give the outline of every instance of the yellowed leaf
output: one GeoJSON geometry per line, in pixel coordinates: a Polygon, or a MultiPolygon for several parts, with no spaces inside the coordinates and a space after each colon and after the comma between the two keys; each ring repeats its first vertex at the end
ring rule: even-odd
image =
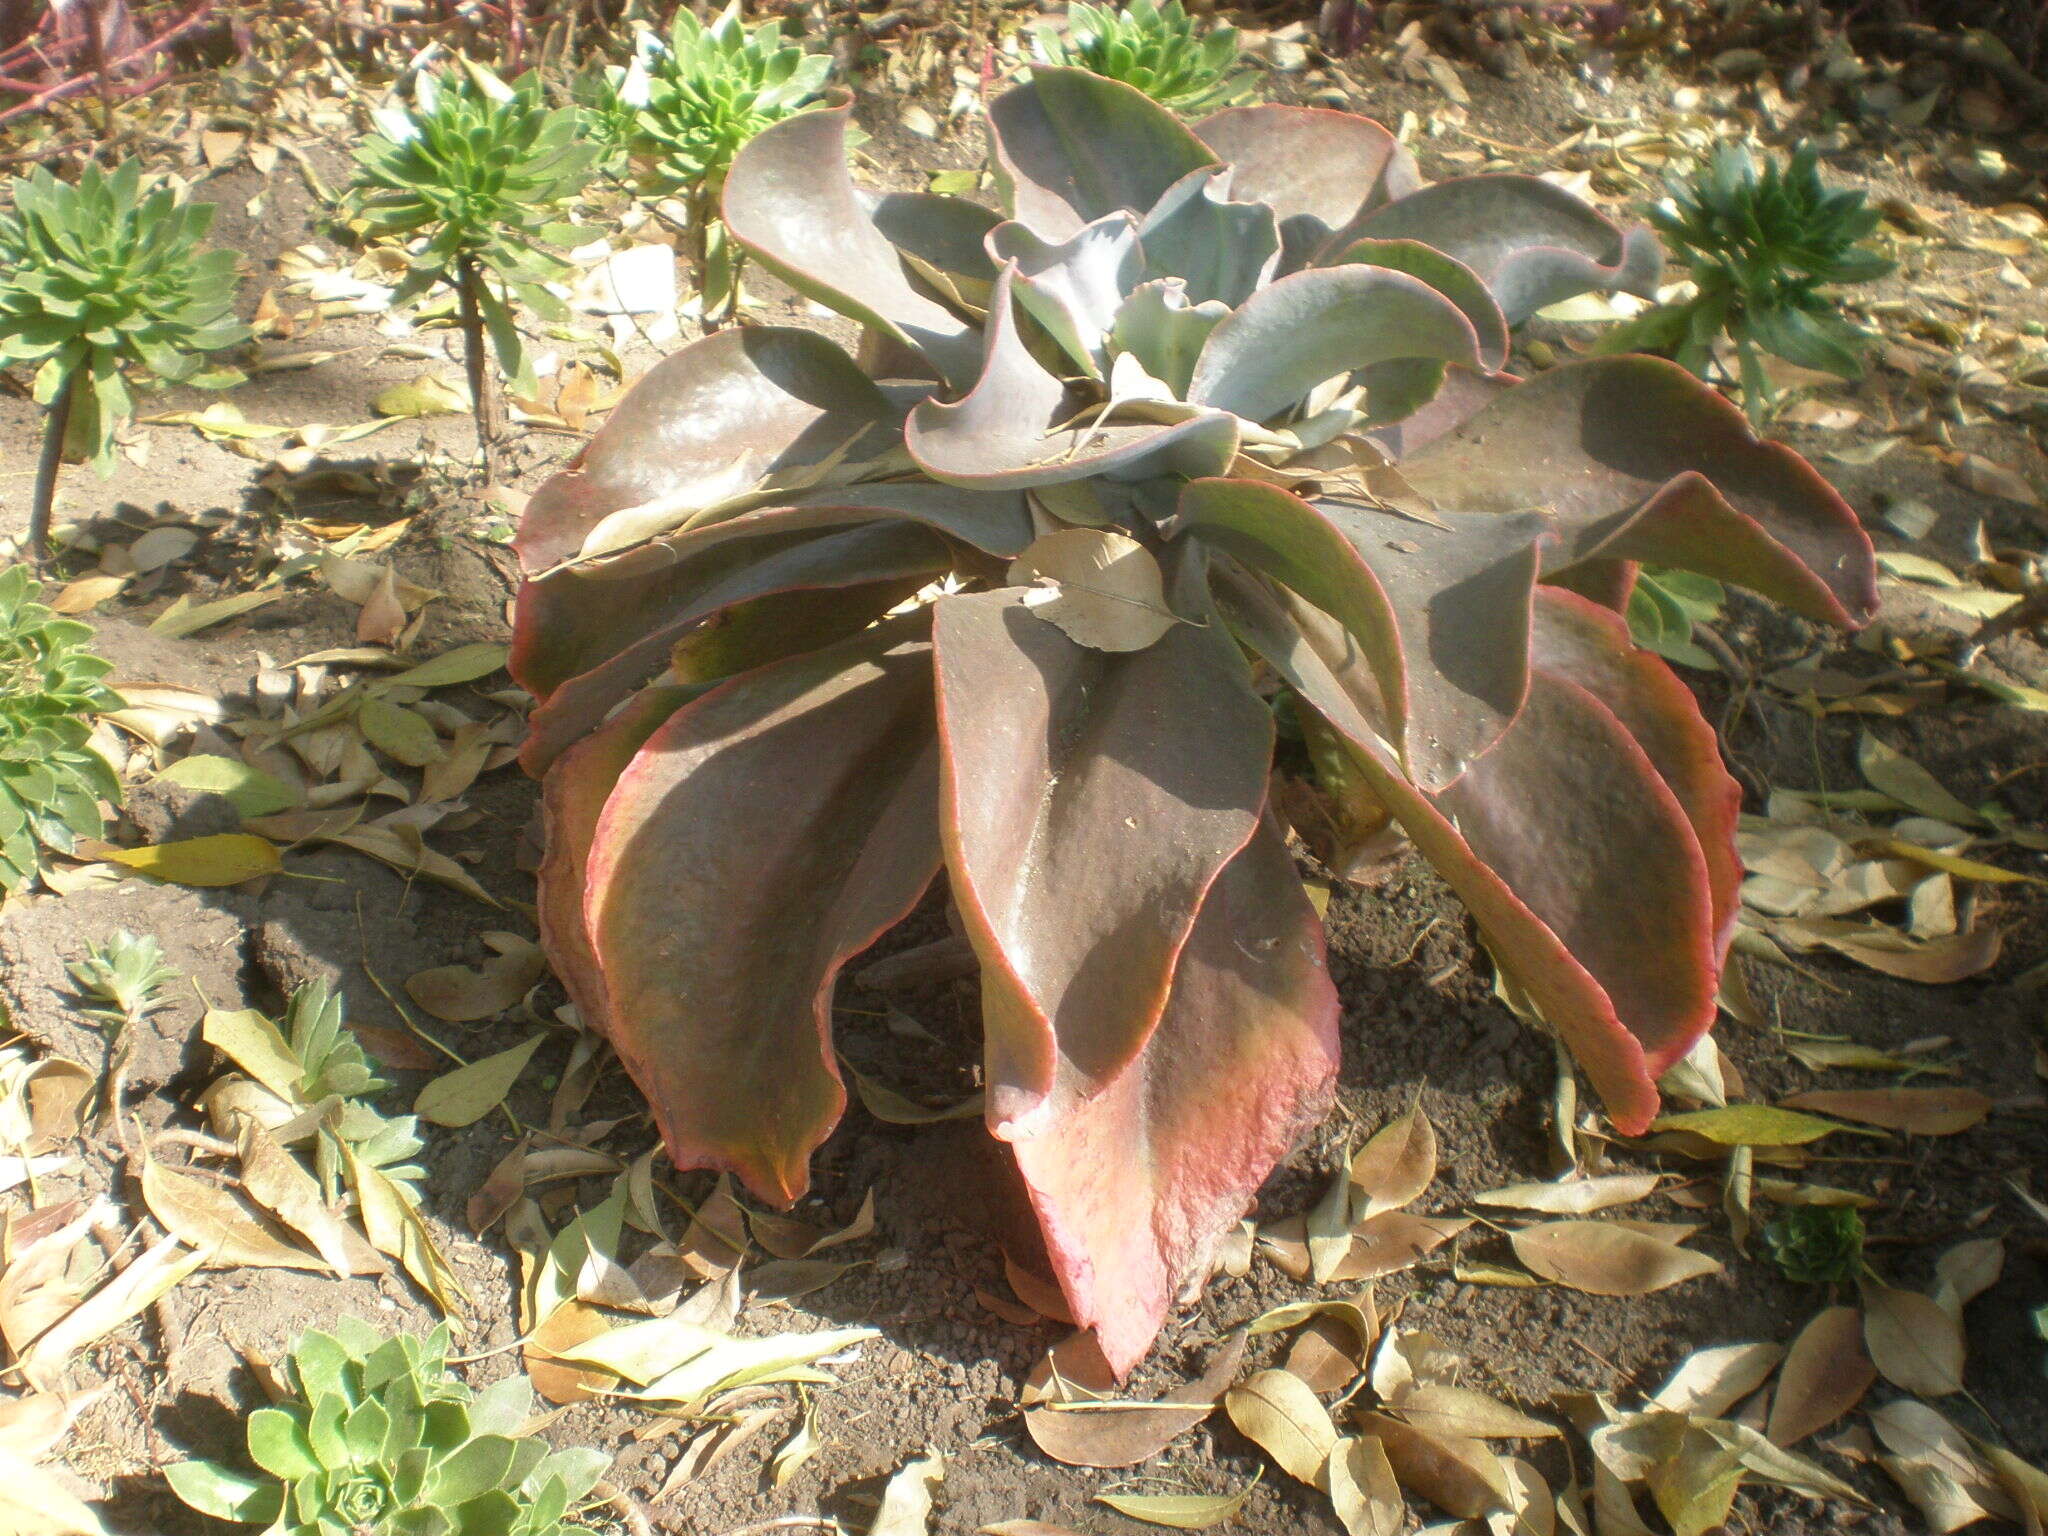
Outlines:
{"type": "Polygon", "coordinates": [[[1261,1370],[1224,1394],[1224,1405],[1237,1429],[1269,1454],[1290,1475],[1313,1486],[1318,1484],[1338,1436],[1329,1414],[1304,1381],[1285,1370],[1261,1370]]]}
{"type": "Polygon", "coordinates": [[[1880,1374],[1902,1390],[1922,1396],[1943,1396],[1962,1390],[1966,1350],[1959,1322],[1928,1295],[1867,1280],[1862,1285],[1865,1348],[1880,1374]]]}
{"type": "Polygon", "coordinates": [[[131,849],[108,849],[104,857],[126,867],[172,883],[204,888],[230,886],[278,872],[283,868],[277,847],[265,839],[248,833],[225,833],[131,849]]]}
{"type": "Polygon", "coordinates": [[[1610,1222],[1567,1221],[1526,1228],[1511,1234],[1510,1241],[1520,1262],[1540,1276],[1588,1293],[1615,1296],[1645,1294],[1722,1270],[1720,1263],[1707,1255],[1682,1248],[1675,1243],[1610,1222]]]}
{"type": "Polygon", "coordinates": [[[1408,1205],[1425,1192],[1437,1173],[1437,1147],[1433,1129],[1419,1103],[1374,1135],[1351,1161],[1350,1174],[1357,1220],[1364,1221],[1408,1205]]]}
{"type": "Polygon", "coordinates": [[[1930,1088],[1891,1088],[1809,1091],[1781,1100],[1783,1106],[1918,1135],[1955,1135],[1980,1123],[1994,1107],[1994,1101],[1976,1089],[1961,1086],[1930,1088]]]}

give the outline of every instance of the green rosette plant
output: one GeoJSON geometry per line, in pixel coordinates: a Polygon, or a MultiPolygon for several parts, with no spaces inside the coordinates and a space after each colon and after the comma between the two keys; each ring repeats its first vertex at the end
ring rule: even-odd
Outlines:
{"type": "Polygon", "coordinates": [[[115,426],[133,411],[129,374],[172,383],[215,385],[236,381],[238,373],[206,371],[205,354],[236,345],[250,333],[233,315],[235,254],[204,248],[214,205],[187,202],[167,187],[144,193],[141,162],[129,159],[110,172],[90,164],[69,184],[42,168],[10,183],[11,212],[0,212],[0,366],[34,363],[33,398],[45,408],[44,442],[31,502],[30,545],[38,561],[45,560],[58,469],[65,455],[90,459],[102,476],[112,472],[115,426]]]}
{"type": "Polygon", "coordinates": [[[1647,350],[1667,354],[1704,379],[1713,365],[1715,346],[1725,332],[1735,351],[1737,381],[1752,420],[1768,415],[1777,397],[1760,356],[1767,352],[1797,365],[1852,380],[1861,376],[1870,333],[1842,317],[1831,286],[1874,280],[1893,271],[1894,261],[1864,244],[1881,220],[1859,189],[1828,189],[1819,178],[1817,150],[1801,144],[1786,164],[1768,163],[1760,173],[1746,149],[1722,145],[1693,176],[1670,182],[1671,206],[1651,209],[1650,218],[1688,266],[1697,291],[1690,299],[1649,310],[1607,338],[1605,351],[1647,350]]]}
{"type": "Polygon", "coordinates": [[[448,1330],[439,1326],[425,1338],[384,1337],[357,1319],[343,1318],[332,1332],[302,1335],[280,1370],[290,1397],[249,1415],[247,1450],[261,1477],[204,1459],[172,1463],[164,1472],[174,1494],[194,1509],[225,1520],[264,1525],[283,1536],[351,1536],[355,1533],[403,1533],[407,1536],[549,1536],[587,1528],[574,1520],[610,1461],[589,1447],[554,1451],[524,1431],[534,1407],[528,1380],[516,1373],[475,1394],[448,1368],[448,1330]]]}
{"type": "Polygon", "coordinates": [[[722,213],[753,259],[866,330],[860,362],[815,332],[770,326],[712,335],[654,368],[525,511],[512,669],[537,700],[523,761],[544,779],[540,925],[557,973],[645,1090],[677,1164],[731,1170],[767,1202],[795,1201],[847,1099],[829,1039],[836,975],[944,879],[981,966],[988,1126],[1015,1157],[1072,1312],[1127,1371],[1274,1167],[1331,1102],[1339,1015],[1318,921],[1268,807],[1277,711],[1300,725],[1337,824],[1403,832],[1467,904],[1502,971],[1577,1057],[1624,1135],[1656,1116],[1656,1079],[1708,1029],[1738,909],[1737,790],[1691,695],[1661,660],[1632,646],[1623,614],[1638,561],[1745,585],[1821,621],[1850,627],[1875,611],[1874,559],[1852,513],[1811,467],[1681,367],[1652,357],[1589,359],[1522,380],[1505,373],[1511,325],[1575,292],[1655,284],[1657,247],[1538,177],[1480,176],[1428,185],[1390,133],[1355,115],[1275,105],[1225,109],[1190,128],[1128,85],[1049,67],[990,105],[998,213],[952,197],[859,190],[846,172],[846,109],[809,112],[768,129],[734,161],[722,213]]]}
{"type": "Polygon", "coordinates": [[[1121,6],[1074,0],[1067,8],[1065,33],[1044,26],[1034,30],[1033,50],[1041,64],[1080,68],[1132,86],[1170,110],[1190,116],[1242,103],[1254,94],[1255,84],[1247,72],[1235,72],[1241,51],[1237,29],[1219,24],[1200,31],[1179,0],[1132,0],[1121,6]]]}
{"type": "Polygon", "coordinates": [[[650,30],[640,32],[630,66],[608,66],[586,77],[579,91],[589,123],[613,162],[637,157],[647,163],[647,185],[660,195],[677,197],[685,204],[703,309],[707,315],[737,295],[737,266],[716,215],[726,176],[737,152],[767,127],[813,105],[827,84],[832,60],[783,38],[780,21],[768,20],[747,28],[735,0],[709,24],[680,7],[666,37],[650,30]]]}
{"type": "Polygon", "coordinates": [[[546,107],[537,73],[510,85],[465,57],[458,72],[418,74],[409,99],[372,112],[373,131],[359,147],[348,202],[350,219],[367,236],[420,242],[392,299],[401,305],[444,285],[456,293],[464,342],[466,373],[486,477],[491,475],[498,422],[486,347],[516,391],[530,392],[535,383],[511,304],[515,299],[546,320],[567,320],[566,306],[544,286],[574,270],[551,249],[577,241],[577,227],[549,219],[577,194],[598,150],[580,138],[577,112],[546,107]]]}
{"type": "Polygon", "coordinates": [[[1774,1264],[1788,1278],[1799,1283],[1820,1284],[1845,1283],[1855,1279],[1862,1270],[1864,1223],[1854,1207],[1807,1206],[1790,1208],[1763,1227],[1762,1241],[1774,1264]]]}
{"type": "Polygon", "coordinates": [[[33,885],[42,871],[42,849],[71,853],[79,837],[99,837],[105,832],[100,802],[121,803],[121,784],[111,767],[89,743],[95,716],[122,707],[122,699],[104,684],[112,665],[85,649],[93,633],[88,625],[61,617],[36,599],[42,590],[25,565],[0,570],[0,894],[33,885]]]}

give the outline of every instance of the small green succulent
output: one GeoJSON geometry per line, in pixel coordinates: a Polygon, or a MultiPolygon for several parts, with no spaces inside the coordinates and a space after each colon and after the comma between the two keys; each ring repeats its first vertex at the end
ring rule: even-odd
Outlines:
{"type": "Polygon", "coordinates": [[[331,1199],[351,1174],[350,1158],[383,1173],[415,1205],[424,1169],[411,1160],[423,1149],[416,1116],[386,1116],[366,1100],[392,1084],[377,1074],[358,1039],[344,1025],[341,998],[318,979],[294,990],[284,1018],[285,1037],[305,1074],[295,1089],[298,1104],[308,1108],[336,1098],[340,1105],[315,1138],[315,1166],[331,1199]]]}
{"type": "Polygon", "coordinates": [[[110,766],[89,744],[94,716],[122,706],[119,696],[103,684],[112,666],[83,648],[93,632],[87,625],[63,618],[36,599],[41,590],[24,565],[0,570],[0,893],[32,883],[41,872],[41,848],[68,854],[79,836],[98,836],[105,830],[99,802],[120,802],[122,786],[110,766]]]}
{"type": "Polygon", "coordinates": [[[343,1318],[331,1334],[309,1332],[300,1338],[281,1371],[292,1396],[249,1415],[248,1456],[266,1476],[253,1476],[205,1459],[172,1463],[164,1472],[173,1492],[190,1507],[225,1520],[266,1525],[281,1536],[544,1536],[582,1528],[575,1519],[609,1464],[604,1453],[582,1447],[556,1451],[522,1432],[534,1405],[526,1378],[514,1374],[476,1394],[449,1369],[445,1325],[424,1338],[384,1337],[357,1319],[343,1318]]]}
{"type": "Polygon", "coordinates": [[[168,1004],[163,991],[176,980],[177,972],[166,964],[161,947],[153,936],[137,936],[123,929],[104,943],[88,942],[86,957],[67,966],[68,973],[82,994],[90,1000],[86,1011],[104,1023],[119,1026],[135,1022],[168,1004]]]}
{"type": "MultiPolygon", "coordinates": [[[[665,41],[652,32],[642,33],[635,64],[645,86],[639,121],[655,157],[656,175],[667,191],[717,198],[735,153],[763,129],[815,102],[832,70],[830,58],[783,40],[780,23],[769,19],[748,30],[742,23],[736,0],[707,25],[681,7],[665,41]]],[[[621,89],[635,89],[635,70],[626,71],[621,89]]]]}
{"type": "Polygon", "coordinates": [[[1710,671],[1719,665],[1693,638],[1695,623],[1709,623],[1721,617],[1727,593],[1721,582],[1697,573],[1646,565],[1640,569],[1630,595],[1626,616],[1636,643],[1670,661],[1710,671]]]}
{"type": "Polygon", "coordinates": [[[1232,72],[1239,59],[1239,34],[1232,26],[1213,26],[1202,34],[1179,0],[1133,0],[1121,7],[1074,2],[1068,6],[1065,34],[1041,27],[1034,35],[1034,51],[1042,64],[1079,67],[1132,86],[1171,110],[1192,116],[1244,102],[1255,90],[1249,74],[1232,72]]]}
{"type": "Polygon", "coordinates": [[[517,390],[531,390],[535,381],[509,301],[514,298],[545,319],[567,319],[565,307],[544,285],[571,270],[550,248],[576,242],[582,232],[550,218],[575,196],[598,151],[582,140],[576,111],[546,107],[537,73],[511,86],[466,58],[456,72],[419,74],[408,104],[392,104],[372,112],[374,132],[360,145],[348,203],[350,218],[365,235],[422,241],[393,297],[402,304],[445,284],[459,297],[469,383],[488,472],[495,431],[490,382],[485,367],[485,340],[517,390]]]}
{"type": "Polygon", "coordinates": [[[1769,163],[1760,173],[1745,149],[1723,145],[1691,178],[1671,182],[1671,205],[1650,210],[1650,218],[1689,268],[1698,293],[1687,301],[1650,310],[1605,339],[1602,351],[1646,350],[1669,355],[1701,377],[1707,377],[1715,344],[1724,330],[1733,343],[1745,409],[1758,420],[1777,400],[1759,355],[1767,352],[1799,366],[1851,379],[1860,376],[1869,334],[1842,317],[1828,287],[1882,278],[1895,267],[1891,259],[1863,244],[1881,220],[1858,189],[1828,189],[1819,178],[1817,151],[1801,144],[1786,164],[1769,163]]]}
{"type": "Polygon", "coordinates": [[[214,212],[212,204],[188,203],[167,187],[143,194],[141,162],[129,159],[110,172],[89,164],[71,184],[41,168],[11,183],[12,213],[0,213],[0,365],[34,363],[33,398],[46,409],[46,441],[31,508],[31,541],[39,559],[45,557],[57,466],[63,451],[91,459],[103,475],[112,470],[115,425],[133,410],[129,371],[168,382],[216,385],[239,380],[239,373],[205,371],[204,354],[233,346],[250,333],[233,315],[235,254],[203,247],[214,212]]]}
{"type": "Polygon", "coordinates": [[[1860,1214],[1851,1206],[1795,1206],[1776,1217],[1763,1228],[1763,1243],[1774,1263],[1788,1278],[1801,1283],[1818,1284],[1844,1282],[1854,1278],[1861,1267],[1864,1230],[1860,1214]]]}

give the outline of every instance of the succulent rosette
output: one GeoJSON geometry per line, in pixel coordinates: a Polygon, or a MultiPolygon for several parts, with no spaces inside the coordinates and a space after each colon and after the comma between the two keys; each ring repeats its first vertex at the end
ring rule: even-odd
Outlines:
{"type": "Polygon", "coordinates": [[[1232,107],[1189,128],[1133,90],[1080,71],[1045,68],[989,109],[1000,213],[957,198],[863,191],[846,173],[843,107],[778,123],[738,155],[723,217],[760,264],[863,329],[859,359],[818,333],[768,326],[712,335],[653,369],[526,512],[514,671],[538,699],[524,761],[544,779],[543,934],[559,974],[645,1090],[678,1165],[730,1169],[764,1200],[794,1201],[846,1102],[829,1030],[839,969],[914,908],[941,872],[982,967],[988,1126],[1013,1152],[1068,1302],[1120,1372],[1132,1366],[1265,1178],[1331,1102],[1339,1012],[1318,922],[1268,804],[1278,697],[1309,730],[1349,824],[1399,828],[1465,901],[1499,966],[1574,1054],[1626,1134],[1654,1117],[1657,1077],[1708,1029],[1737,911],[1736,791],[1691,695],[1660,660],[1633,647],[1620,614],[1640,560],[1746,586],[1819,621],[1853,626],[1874,608],[1872,552],[1849,509],[1796,453],[1756,439],[1735,407],[1668,361],[1596,358],[1519,380],[1505,373],[1510,327],[1574,293],[1654,284],[1658,247],[1543,179],[1486,175],[1427,185],[1387,131],[1356,115],[1284,106],[1232,107]]]}

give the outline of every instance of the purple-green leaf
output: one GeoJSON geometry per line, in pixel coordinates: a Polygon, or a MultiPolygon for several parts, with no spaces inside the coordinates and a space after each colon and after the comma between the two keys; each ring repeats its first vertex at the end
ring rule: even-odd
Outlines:
{"type": "Polygon", "coordinates": [[[1417,278],[1382,267],[1349,265],[1295,273],[1261,289],[1211,331],[1193,374],[1188,399],[1259,422],[1297,405],[1315,386],[1339,374],[1395,358],[1436,358],[1478,367],[1480,342],[1471,322],[1447,297],[1417,278]]]}
{"type": "Polygon", "coordinates": [[[1136,477],[1143,473],[1214,474],[1230,462],[1238,444],[1233,417],[1217,411],[1194,411],[1178,422],[1096,422],[1097,411],[1069,411],[1066,387],[1033,356],[1019,334],[1010,301],[1015,265],[1005,265],[994,290],[986,363],[972,390],[957,403],[923,402],[911,414],[906,439],[910,454],[925,472],[946,483],[995,489],[1047,485],[1099,476],[1136,477]]]}
{"type": "Polygon", "coordinates": [[[806,296],[886,334],[925,355],[947,380],[959,386],[972,377],[981,351],[976,327],[912,284],[897,249],[883,233],[847,172],[845,136],[852,109],[839,107],[802,113],[766,128],[737,153],[727,177],[722,216],[733,237],[768,268],[806,296]]]}
{"type": "Polygon", "coordinates": [[[1444,507],[1491,514],[1540,507],[1558,518],[1559,542],[1546,556],[1547,572],[1592,559],[1644,560],[1687,569],[1750,588],[1817,621],[1852,627],[1868,620],[1878,604],[1870,543],[1854,514],[1813,467],[1788,447],[1758,439],[1738,408],[1675,364],[1650,357],[1614,357],[1572,362],[1497,393],[1464,422],[1401,460],[1401,471],[1418,492],[1444,507]]]}
{"type": "Polygon", "coordinates": [[[997,187],[1010,214],[1050,240],[1064,240],[1097,218],[1121,210],[1143,213],[1188,172],[1217,163],[1216,157],[1172,114],[1134,88],[1081,69],[1037,67],[1030,81],[999,95],[987,109],[997,187]]]}
{"type": "Polygon", "coordinates": [[[580,452],[534,495],[522,519],[514,546],[529,576],[574,556],[597,525],[618,511],[657,501],[673,502],[682,512],[740,494],[774,471],[813,464],[855,443],[884,441],[899,417],[882,394],[837,345],[817,333],[782,327],[732,329],[705,338],[664,359],[637,382],[580,452]]]}
{"type": "Polygon", "coordinates": [[[1196,124],[1195,133],[1233,171],[1232,196],[1269,205],[1278,220],[1283,243],[1282,272],[1290,272],[1308,264],[1322,248],[1364,214],[1394,198],[1404,197],[1422,184],[1412,156],[1382,125],[1356,114],[1319,108],[1266,104],[1225,109],[1196,124]]]}
{"type": "Polygon", "coordinates": [[[1045,1235],[1049,1255],[1077,1323],[1093,1327],[1104,1356],[1120,1377],[1141,1360],[1183,1288],[1205,1275],[1218,1243],[1244,1213],[1262,1182],[1328,1109],[1338,1058],[1338,999],[1325,970],[1321,927],[1281,838],[1268,823],[1230,860],[1209,890],[1174,971],[1171,994],[1158,1029],[1136,1058],[1090,1099],[1071,1104],[1034,1135],[1012,1137],[1012,1147],[1045,1235]]]}
{"type": "Polygon", "coordinates": [[[1175,962],[1205,893],[1223,865],[1251,836],[1262,804],[1272,741],[1271,716],[1251,690],[1243,658],[1218,627],[1179,621],[1149,649],[1111,654],[1083,647],[1025,606],[1025,588],[940,599],[933,630],[944,776],[944,833],[953,893],[982,964],[990,1124],[1018,1135],[1033,1134],[1061,1092],[1088,1094],[1127,1067],[1159,1023],[1175,962]]]}
{"type": "Polygon", "coordinates": [[[1638,227],[1625,233],[1569,191],[1534,176],[1505,174],[1463,177],[1420,188],[1369,213],[1346,232],[1348,238],[1417,240],[1449,255],[1475,272],[1491,291],[1510,325],[1518,324],[1542,308],[1584,292],[1613,289],[1653,296],[1663,265],[1661,249],[1649,229],[1638,227]]]}
{"type": "Polygon", "coordinates": [[[838,970],[913,907],[940,865],[930,646],[902,622],[735,678],[681,709],[652,734],[617,783],[598,823],[587,866],[586,926],[602,976],[610,1041],[650,1102],[676,1165],[730,1170],[763,1200],[786,1206],[808,1189],[808,1158],[836,1124],[846,1098],[829,1043],[831,994],[838,970]]]}

